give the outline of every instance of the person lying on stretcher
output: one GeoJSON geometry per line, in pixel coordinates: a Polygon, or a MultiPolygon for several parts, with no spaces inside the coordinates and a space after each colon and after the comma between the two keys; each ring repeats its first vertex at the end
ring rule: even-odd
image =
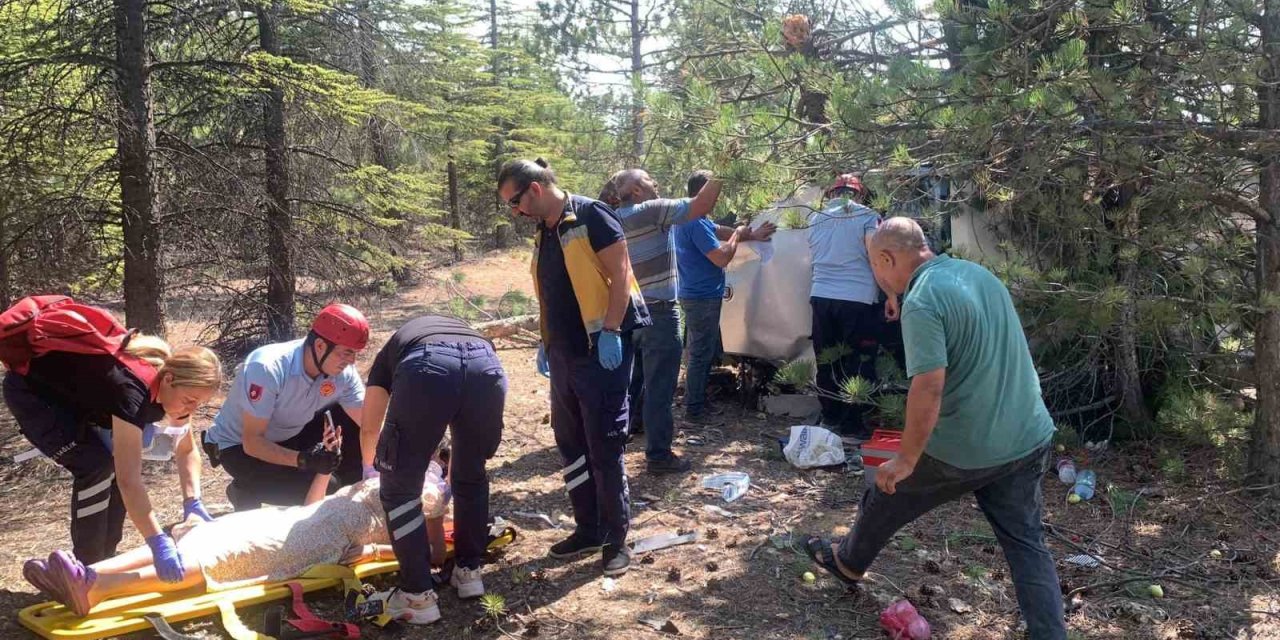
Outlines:
{"type": "MultiPolygon", "coordinates": [[[[226,514],[210,522],[189,519],[173,528],[178,550],[184,560],[184,578],[176,584],[158,580],[149,549],[143,546],[87,567],[71,553],[59,550],[50,555],[47,561],[27,560],[23,575],[34,587],[82,616],[103,600],[142,593],[185,590],[203,585],[208,592],[297,578],[313,565],[338,563],[345,564],[394,559],[384,511],[379,499],[379,480],[376,476],[324,497],[328,476],[317,476],[306,505],[286,508],[269,507],[226,514]]],[[[446,477],[447,455],[438,453],[431,463],[422,495],[434,565],[445,563],[444,517],[451,495],[446,477]]]]}

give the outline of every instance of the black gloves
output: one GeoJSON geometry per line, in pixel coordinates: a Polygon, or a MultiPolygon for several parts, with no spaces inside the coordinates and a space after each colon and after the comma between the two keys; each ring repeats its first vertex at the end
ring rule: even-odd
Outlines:
{"type": "Polygon", "coordinates": [[[341,461],[341,451],[328,451],[322,443],[317,443],[309,450],[299,451],[297,461],[297,467],[302,470],[309,471],[316,474],[330,474],[337,468],[341,461]]]}

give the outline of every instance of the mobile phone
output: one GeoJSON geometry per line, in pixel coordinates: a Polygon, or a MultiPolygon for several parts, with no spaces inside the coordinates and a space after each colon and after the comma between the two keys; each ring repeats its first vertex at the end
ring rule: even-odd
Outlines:
{"type": "Polygon", "coordinates": [[[327,409],[324,414],[324,428],[323,441],[328,449],[330,441],[336,441],[337,435],[337,430],[332,418],[331,411],[327,409]]]}

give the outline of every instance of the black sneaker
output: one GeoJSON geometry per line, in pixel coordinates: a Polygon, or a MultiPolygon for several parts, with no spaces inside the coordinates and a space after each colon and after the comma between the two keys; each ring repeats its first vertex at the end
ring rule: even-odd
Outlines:
{"type": "Polygon", "coordinates": [[[551,558],[560,559],[567,559],[602,550],[603,544],[581,535],[576,531],[567,538],[551,546],[548,553],[551,558]]]}
{"type": "Polygon", "coordinates": [[[706,410],[696,413],[685,412],[683,421],[687,424],[701,426],[718,426],[723,424],[723,420],[712,412],[706,410]]]}
{"type": "Polygon", "coordinates": [[[668,458],[661,460],[647,460],[646,465],[647,471],[651,473],[685,473],[691,470],[691,464],[688,460],[684,459],[673,453],[668,458]]]}
{"type": "Polygon", "coordinates": [[[626,545],[608,544],[603,547],[602,557],[603,575],[609,577],[619,576],[626,573],[629,567],[631,553],[630,548],[626,545]]]}

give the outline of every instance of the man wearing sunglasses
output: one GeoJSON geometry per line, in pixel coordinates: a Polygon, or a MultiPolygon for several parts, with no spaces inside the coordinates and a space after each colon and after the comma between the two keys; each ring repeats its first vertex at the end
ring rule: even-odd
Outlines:
{"type": "Polygon", "coordinates": [[[539,304],[542,342],[538,354],[538,370],[551,379],[551,424],[564,465],[562,474],[571,500],[576,527],[572,535],[551,547],[549,556],[560,559],[601,551],[604,575],[614,576],[626,573],[630,560],[626,541],[629,525],[629,498],[623,458],[628,432],[627,390],[632,366],[632,330],[649,324],[648,312],[631,268],[624,232],[617,215],[603,202],[565,192],[557,186],[554,174],[542,159],[512,161],[503,166],[498,177],[498,195],[510,205],[514,215],[534,220],[538,227],[532,269],[539,304]]]}

